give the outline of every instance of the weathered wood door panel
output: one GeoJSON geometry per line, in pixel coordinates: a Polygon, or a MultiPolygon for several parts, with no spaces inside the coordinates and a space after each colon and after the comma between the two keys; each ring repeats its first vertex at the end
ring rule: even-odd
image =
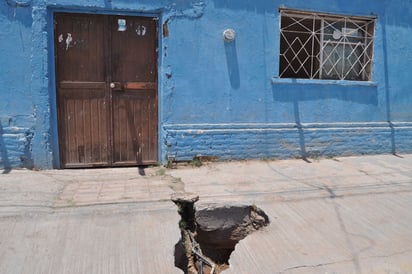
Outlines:
{"type": "Polygon", "coordinates": [[[59,117],[64,117],[64,122],[60,121],[60,143],[63,154],[65,167],[76,166],[79,164],[100,165],[105,165],[109,163],[108,135],[108,110],[103,90],[90,88],[86,89],[79,88],[71,89],[65,88],[63,84],[59,90],[62,90],[60,98],[59,113],[59,117]]]}
{"type": "Polygon", "coordinates": [[[157,43],[155,43],[157,35],[157,22],[151,18],[142,18],[118,16],[110,17],[111,49],[111,70],[112,83],[116,84],[113,90],[113,156],[114,164],[120,164],[137,162],[148,163],[152,162],[157,156],[157,43]],[[125,20],[125,27],[122,31],[118,31],[119,20],[125,20]]]}
{"type": "Polygon", "coordinates": [[[114,154],[114,164],[120,164],[132,161],[147,163],[156,158],[157,152],[157,139],[154,135],[157,131],[156,127],[157,117],[156,99],[150,91],[138,91],[138,94],[113,96],[113,124],[114,128],[113,132],[114,154]]]}
{"type": "Polygon", "coordinates": [[[57,13],[55,17],[56,82],[58,113],[58,120],[61,166],[65,168],[74,167],[128,165],[148,164],[157,162],[157,122],[157,21],[151,18],[120,16],[73,14],[57,13]]]}

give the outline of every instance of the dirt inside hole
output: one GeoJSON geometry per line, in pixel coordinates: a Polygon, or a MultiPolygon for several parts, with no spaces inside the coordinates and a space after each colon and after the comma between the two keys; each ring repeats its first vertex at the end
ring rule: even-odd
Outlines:
{"type": "Polygon", "coordinates": [[[190,235],[193,235],[194,241],[188,244],[189,238],[183,228],[182,232],[182,236],[175,246],[175,266],[183,270],[184,273],[192,274],[193,273],[211,273],[213,268],[213,273],[219,273],[229,267],[229,259],[231,254],[234,250],[237,243],[251,233],[269,224],[269,218],[261,209],[253,205],[224,205],[208,204],[194,210],[194,228],[190,235]],[[202,258],[193,253],[188,253],[193,249],[193,245],[197,245],[203,257],[215,266],[212,266],[204,261],[202,258]],[[202,272],[199,272],[199,268],[202,268],[202,272]]]}

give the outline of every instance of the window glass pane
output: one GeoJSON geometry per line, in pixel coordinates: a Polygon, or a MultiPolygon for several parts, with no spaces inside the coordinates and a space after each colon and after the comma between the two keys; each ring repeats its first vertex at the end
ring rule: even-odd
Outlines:
{"type": "Polygon", "coordinates": [[[340,21],[338,22],[333,22],[325,20],[324,35],[324,40],[337,41],[353,43],[364,42],[364,30],[359,28],[359,26],[349,22],[340,21]]]}
{"type": "Polygon", "coordinates": [[[339,79],[340,77],[340,73],[342,70],[342,57],[343,59],[341,46],[338,44],[327,44],[324,46],[323,53],[324,59],[322,69],[322,78],[325,79],[339,79]]]}
{"type": "Polygon", "coordinates": [[[302,16],[296,16],[282,15],[281,22],[280,55],[279,69],[281,78],[314,78],[314,75],[318,76],[319,66],[320,31],[320,21],[312,15],[302,16]]]}
{"type": "Polygon", "coordinates": [[[329,43],[324,46],[323,52],[324,60],[322,70],[322,78],[326,79],[362,80],[362,53],[363,49],[361,47],[336,43],[335,44],[329,43]]]}

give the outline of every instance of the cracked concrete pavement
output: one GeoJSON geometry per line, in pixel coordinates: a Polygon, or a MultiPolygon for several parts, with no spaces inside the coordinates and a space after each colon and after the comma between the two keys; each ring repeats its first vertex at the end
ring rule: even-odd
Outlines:
{"type": "Polygon", "coordinates": [[[206,163],[202,166],[178,165],[173,170],[162,167],[102,169],[48,170],[43,171],[13,170],[0,175],[0,273],[182,273],[174,265],[174,246],[179,239],[178,221],[179,217],[170,197],[175,191],[185,191],[200,194],[199,206],[212,203],[225,204],[253,204],[263,209],[270,218],[270,225],[240,241],[230,259],[230,268],[223,273],[412,273],[412,155],[380,155],[326,159],[263,161],[247,161],[206,163]]]}

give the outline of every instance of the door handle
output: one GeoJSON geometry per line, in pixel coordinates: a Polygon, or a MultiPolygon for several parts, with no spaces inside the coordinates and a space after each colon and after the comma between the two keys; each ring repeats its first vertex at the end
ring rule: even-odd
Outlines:
{"type": "Polygon", "coordinates": [[[122,91],[122,86],[120,82],[111,82],[109,85],[112,90],[115,91],[122,91]]]}

